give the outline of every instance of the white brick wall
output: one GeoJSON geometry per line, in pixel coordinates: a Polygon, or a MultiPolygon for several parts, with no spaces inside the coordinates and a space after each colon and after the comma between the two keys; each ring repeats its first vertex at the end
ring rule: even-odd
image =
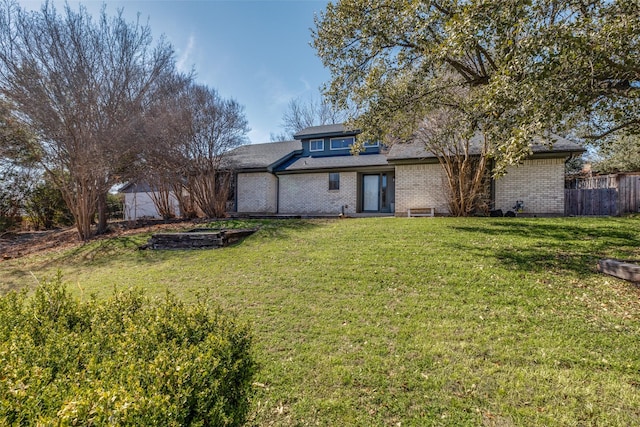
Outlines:
{"type": "Polygon", "coordinates": [[[564,215],[564,159],[560,158],[554,159],[536,159],[526,160],[523,165],[509,167],[506,174],[495,181],[495,209],[501,209],[505,212],[512,209],[516,202],[520,200],[524,202],[524,214],[537,214],[564,215]]]}
{"type": "Polygon", "coordinates": [[[340,172],[340,190],[329,190],[329,173],[292,174],[280,176],[280,198],[279,203],[280,213],[337,214],[341,213],[343,206],[348,206],[344,208],[344,213],[355,213],[357,197],[357,172],[340,172]]]}
{"type": "Polygon", "coordinates": [[[395,214],[401,216],[406,216],[408,208],[429,207],[434,207],[437,215],[445,215],[449,213],[446,194],[445,175],[440,164],[437,163],[433,164],[397,165],[395,175],[395,214]]]}
{"type": "Polygon", "coordinates": [[[239,173],[237,177],[237,212],[242,213],[276,213],[277,178],[273,174],[266,172],[261,173],[239,173]]]}

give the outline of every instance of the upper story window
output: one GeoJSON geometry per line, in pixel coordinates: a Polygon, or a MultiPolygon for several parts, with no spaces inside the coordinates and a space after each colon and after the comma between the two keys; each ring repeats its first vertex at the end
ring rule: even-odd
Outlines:
{"type": "Polygon", "coordinates": [[[339,150],[350,149],[354,142],[354,137],[344,137],[342,138],[331,138],[330,143],[330,149],[333,150],[339,150]]]}
{"type": "Polygon", "coordinates": [[[364,142],[364,148],[373,147],[379,147],[379,141],[368,141],[364,142]]]}
{"type": "Polygon", "coordinates": [[[309,150],[313,152],[316,151],[323,151],[324,149],[324,140],[322,139],[318,139],[314,140],[310,140],[310,146],[309,150]]]}

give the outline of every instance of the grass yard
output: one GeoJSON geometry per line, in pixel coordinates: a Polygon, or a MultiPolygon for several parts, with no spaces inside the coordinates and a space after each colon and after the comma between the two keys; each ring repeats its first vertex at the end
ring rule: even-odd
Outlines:
{"type": "MultiPolygon", "coordinates": [[[[256,380],[251,424],[263,426],[313,425],[332,426],[640,426],[640,287],[595,272],[597,260],[606,257],[640,260],[640,217],[629,218],[466,218],[378,218],[323,221],[263,221],[261,230],[237,246],[213,251],[136,251],[136,246],[146,241],[146,235],[97,241],[71,250],[41,254],[0,263],[0,290],[35,286],[36,280],[61,270],[67,282],[80,298],[108,295],[115,288],[143,288],[152,295],[170,291],[185,300],[192,300],[203,291],[253,325],[256,355],[262,368],[256,380]]],[[[230,226],[244,227],[257,222],[229,221],[230,226]]]]}

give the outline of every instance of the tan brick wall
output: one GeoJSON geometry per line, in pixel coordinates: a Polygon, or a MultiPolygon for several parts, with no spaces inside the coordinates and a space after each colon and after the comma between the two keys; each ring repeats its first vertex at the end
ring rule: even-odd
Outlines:
{"type": "Polygon", "coordinates": [[[345,213],[355,213],[357,198],[357,172],[340,172],[340,190],[329,190],[329,173],[323,173],[280,175],[280,194],[279,207],[280,213],[289,214],[339,214],[345,205],[345,213]]]}
{"type": "Polygon", "coordinates": [[[408,208],[429,207],[434,207],[436,211],[436,215],[446,215],[449,213],[446,194],[445,175],[440,164],[437,163],[433,164],[397,165],[395,175],[395,213],[399,216],[406,216],[408,208]]]}
{"type": "Polygon", "coordinates": [[[277,178],[273,174],[266,172],[261,173],[239,173],[237,177],[237,211],[240,213],[276,213],[277,178]]]}
{"type": "Polygon", "coordinates": [[[501,209],[505,212],[512,209],[517,200],[524,201],[524,214],[537,214],[564,215],[564,158],[555,159],[535,159],[527,160],[521,165],[507,168],[507,174],[495,180],[495,209],[501,209]]]}

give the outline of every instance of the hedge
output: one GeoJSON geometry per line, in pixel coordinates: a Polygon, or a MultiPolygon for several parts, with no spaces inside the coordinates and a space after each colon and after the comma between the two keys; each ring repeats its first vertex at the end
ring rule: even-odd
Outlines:
{"type": "Polygon", "coordinates": [[[257,369],[251,350],[251,334],[246,325],[241,325],[204,300],[193,305],[185,305],[170,294],[161,299],[151,299],[136,291],[116,292],[110,299],[81,302],[71,298],[59,275],[55,279],[39,286],[33,296],[12,292],[0,298],[0,425],[95,425],[235,426],[244,424],[249,411],[252,379],[257,369]]]}

